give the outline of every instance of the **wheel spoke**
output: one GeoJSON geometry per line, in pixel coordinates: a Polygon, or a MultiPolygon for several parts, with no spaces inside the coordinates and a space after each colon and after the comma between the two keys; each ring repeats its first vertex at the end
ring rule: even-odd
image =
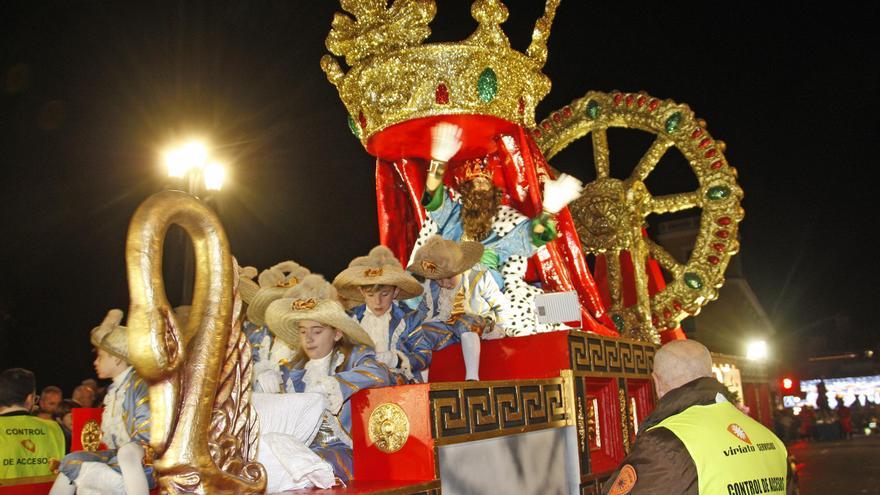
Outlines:
{"type": "Polygon", "coordinates": [[[664,136],[658,135],[638,163],[631,174],[629,180],[632,181],[636,180],[643,181],[651,172],[668,149],[674,143],[664,136]]]}
{"type": "Polygon", "coordinates": [[[641,321],[639,323],[644,328],[649,328],[651,324],[650,313],[650,298],[648,284],[647,262],[648,252],[647,246],[643,239],[636,241],[630,251],[633,267],[633,280],[637,299],[636,304],[641,321]]]}
{"type": "Polygon", "coordinates": [[[610,176],[610,152],[608,146],[606,129],[600,128],[591,132],[594,162],[597,174],[597,178],[604,178],[610,176]]]}
{"type": "Polygon", "coordinates": [[[674,194],[654,197],[649,201],[648,208],[649,212],[658,214],[675,212],[692,208],[698,207],[702,205],[700,192],[696,191],[695,192],[674,194]]]}
{"type": "Polygon", "coordinates": [[[644,239],[648,246],[649,255],[654,259],[664,268],[671,273],[676,278],[682,277],[685,269],[684,265],[680,264],[670,253],[650,239],[644,239]]]}
{"type": "Polygon", "coordinates": [[[622,285],[621,278],[620,256],[619,252],[608,252],[604,253],[607,269],[607,276],[609,287],[609,292],[611,303],[611,312],[619,312],[623,307],[622,285]]]}

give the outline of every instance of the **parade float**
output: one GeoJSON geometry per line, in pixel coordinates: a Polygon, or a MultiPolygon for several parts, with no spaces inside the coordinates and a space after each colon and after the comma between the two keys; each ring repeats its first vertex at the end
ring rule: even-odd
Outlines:
{"type": "MultiPolygon", "coordinates": [[[[425,43],[437,6],[433,0],[345,1],[334,18],[321,66],[345,105],[349,128],[375,162],[380,240],[406,265],[414,248],[436,229],[421,203],[430,157],[430,128],[442,121],[462,128],[462,149],[450,163],[445,185],[455,191],[473,159],[481,160],[502,195],[503,208],[529,218],[541,215],[542,185],[558,174],[549,161],[577,139],[590,139],[592,156],[583,196],[554,216],[559,236],[529,257],[513,256],[500,267],[510,299],[522,307],[523,324],[508,338],[482,342],[481,381],[465,381],[461,351],[451,348],[435,353],[428,382],[361,391],[352,398],[354,482],[325,493],[599,493],[604,480],[629,451],[641,421],[654,409],[655,397],[650,375],[656,345],[683,336],[679,323],[717,297],[729,259],[738,249],[737,227],[743,216],[735,169],[726,161],[724,142],[715,139],[687,105],[639,92],[589,92],[537,122],[534,109],[550,90],[550,80],[542,72],[558,0],[547,0],[525,53],[512,49],[501,26],[509,12],[499,1],[476,0],[470,10],[479,27],[468,39],[454,43],[425,43]],[[647,216],[689,209],[699,213],[700,230],[688,260],[678,260],[648,236],[647,216]],[[695,190],[655,197],[644,184],[667,151],[674,148],[685,157],[700,186],[695,190]],[[625,178],[611,177],[608,131],[617,127],[649,134],[654,140],[625,178]],[[539,324],[533,302],[537,294],[574,292],[579,303],[580,321],[539,324]]],[[[130,292],[129,339],[134,367],[150,384],[153,459],[161,493],[263,493],[266,487],[266,470],[254,460],[260,422],[250,404],[251,351],[241,328],[236,268],[219,218],[195,197],[168,190],[149,198],[136,212],[130,226],[126,251],[130,292]],[[193,240],[196,274],[191,316],[181,327],[165,295],[161,264],[165,236],[171,224],[181,226],[193,240]]]]}

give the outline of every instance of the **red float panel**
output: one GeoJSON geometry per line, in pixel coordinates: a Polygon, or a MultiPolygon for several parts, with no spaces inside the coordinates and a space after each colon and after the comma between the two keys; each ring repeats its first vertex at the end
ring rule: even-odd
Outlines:
{"type": "MultiPolygon", "coordinates": [[[[479,376],[482,381],[553,378],[560,376],[560,370],[569,368],[568,338],[569,332],[559,331],[533,335],[481,341],[481,348],[479,376]]],[[[465,377],[465,368],[460,345],[456,344],[434,353],[429,373],[429,382],[444,382],[463,381],[465,377]]]]}
{"type": "Polygon", "coordinates": [[[630,443],[634,442],[636,434],[640,425],[651,412],[654,408],[654,399],[653,386],[649,380],[637,379],[627,379],[627,398],[629,402],[626,406],[635,413],[632,418],[627,418],[635,424],[630,424],[629,432],[631,432],[630,443]]]}
{"type": "Polygon", "coordinates": [[[409,385],[361,390],[352,397],[352,428],[354,477],[358,482],[367,481],[428,481],[437,479],[433,440],[430,427],[429,384],[409,385]],[[406,415],[409,425],[409,437],[404,445],[397,452],[387,453],[380,451],[370,439],[368,432],[370,416],[376,408],[385,403],[393,403],[401,407],[406,415]]]}
{"type": "MultiPolygon", "coordinates": [[[[91,420],[96,421],[100,426],[102,419],[103,408],[74,408],[72,412],[71,452],[83,450],[82,441],[82,430],[85,423],[91,420]]],[[[102,443],[100,448],[105,450],[106,446],[102,443]]]]}
{"type": "Polygon", "coordinates": [[[589,442],[591,473],[602,473],[614,470],[624,456],[620,411],[620,402],[618,392],[618,382],[616,378],[584,378],[583,383],[584,389],[587,400],[587,423],[589,442]]]}

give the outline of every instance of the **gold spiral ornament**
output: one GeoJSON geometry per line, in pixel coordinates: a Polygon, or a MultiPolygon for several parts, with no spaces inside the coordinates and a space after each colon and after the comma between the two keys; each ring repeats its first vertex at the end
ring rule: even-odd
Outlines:
{"type": "Polygon", "coordinates": [[[96,452],[99,450],[101,441],[101,430],[100,426],[96,420],[90,419],[82,427],[80,438],[83,450],[91,452],[96,452]]]}
{"type": "Polygon", "coordinates": [[[398,451],[404,446],[408,439],[410,430],[408,417],[405,412],[397,403],[384,403],[375,408],[371,414],[368,423],[368,433],[370,440],[380,451],[390,454],[398,451]]]}
{"type": "Polygon", "coordinates": [[[669,100],[660,100],[644,93],[590,92],[551,115],[532,130],[536,142],[548,160],[573,142],[587,135],[591,138],[596,179],[585,186],[583,195],[569,206],[585,251],[597,255],[606,255],[612,320],[625,337],[658,342],[657,330],[676,328],[685,316],[697,314],[703,305],[717,298],[730,257],[738,251],[737,228],[744,215],[740,203],[744,194],[737,182],[737,174],[724,157],[725,144],[709,135],[705,122],[695,118],[689,106],[669,100]],[[642,234],[647,216],[699,208],[701,212],[699,232],[689,259],[682,264],[662,247],[642,234]],[[676,148],[688,162],[700,185],[696,190],[661,196],[653,196],[643,183],[670,148],[676,148]],[[611,128],[624,128],[640,130],[654,135],[654,140],[626,179],[610,177],[610,153],[606,131],[611,128]],[[624,308],[622,293],[622,271],[619,261],[621,251],[629,251],[634,267],[644,267],[649,256],[658,262],[671,277],[665,289],[649,297],[647,272],[643,269],[633,270],[636,304],[624,308]]]}

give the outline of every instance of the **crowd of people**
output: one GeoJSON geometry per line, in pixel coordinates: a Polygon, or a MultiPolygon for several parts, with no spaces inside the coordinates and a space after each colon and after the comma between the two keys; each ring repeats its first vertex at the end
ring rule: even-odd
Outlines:
{"type": "Polygon", "coordinates": [[[800,410],[799,414],[795,415],[793,409],[786,408],[779,411],[775,418],[775,430],[777,435],[787,443],[799,440],[816,441],[822,441],[852,438],[853,434],[862,431],[866,428],[875,428],[880,416],[880,405],[858,398],[848,406],[844,404],[843,398],[839,396],[836,408],[806,405],[800,410]]]}

